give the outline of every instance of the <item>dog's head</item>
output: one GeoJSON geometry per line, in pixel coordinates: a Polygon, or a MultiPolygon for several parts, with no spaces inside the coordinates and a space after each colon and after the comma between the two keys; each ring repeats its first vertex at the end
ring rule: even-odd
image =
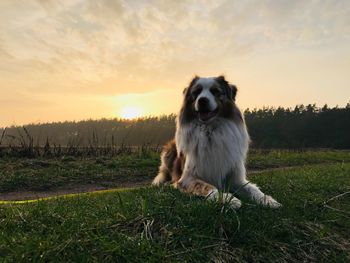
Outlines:
{"type": "Polygon", "coordinates": [[[209,123],[213,120],[218,117],[233,119],[237,116],[237,109],[235,105],[235,99],[237,91],[236,86],[232,85],[225,80],[224,76],[205,78],[203,78],[196,76],[191,82],[188,88],[184,89],[184,101],[181,112],[180,114],[183,122],[189,122],[197,119],[202,123],[209,123]]]}

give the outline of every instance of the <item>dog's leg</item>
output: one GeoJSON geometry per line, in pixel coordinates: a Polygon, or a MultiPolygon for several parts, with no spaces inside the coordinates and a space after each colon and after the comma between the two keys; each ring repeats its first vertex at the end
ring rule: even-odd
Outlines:
{"type": "Polygon", "coordinates": [[[172,177],[171,172],[173,168],[173,164],[177,156],[177,152],[176,148],[175,143],[174,141],[169,141],[163,148],[161,155],[161,164],[159,168],[159,172],[157,176],[153,179],[152,185],[160,186],[161,185],[171,181],[172,177]]]}
{"type": "Polygon", "coordinates": [[[273,208],[278,208],[282,206],[282,205],[269,195],[265,195],[259,188],[258,186],[246,180],[246,170],[244,165],[242,162],[242,164],[238,166],[234,172],[235,172],[235,179],[231,187],[231,192],[237,193],[239,196],[246,197],[252,200],[261,205],[273,208]]]}
{"type": "Polygon", "coordinates": [[[187,180],[186,184],[185,184],[180,181],[174,184],[174,186],[184,192],[191,193],[196,195],[205,197],[209,200],[218,202],[229,203],[229,204],[232,208],[236,209],[240,208],[241,204],[241,201],[235,197],[230,193],[220,193],[217,188],[199,179],[194,178],[190,180],[187,180]]]}
{"type": "Polygon", "coordinates": [[[241,205],[241,201],[235,197],[230,193],[219,193],[218,189],[212,185],[205,182],[193,176],[194,171],[193,167],[188,167],[185,163],[185,168],[182,176],[179,181],[174,184],[174,186],[184,192],[191,193],[200,196],[207,197],[208,200],[217,201],[225,203],[229,203],[234,209],[238,209],[241,205]]]}
{"type": "Polygon", "coordinates": [[[153,179],[152,184],[153,185],[158,186],[162,185],[171,180],[170,174],[169,173],[166,169],[166,168],[162,163],[159,169],[159,172],[155,178],[153,179]]]}

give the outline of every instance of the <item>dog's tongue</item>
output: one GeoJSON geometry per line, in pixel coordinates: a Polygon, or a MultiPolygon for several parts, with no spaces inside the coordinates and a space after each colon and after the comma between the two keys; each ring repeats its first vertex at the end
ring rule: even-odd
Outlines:
{"type": "Polygon", "coordinates": [[[210,119],[210,118],[214,116],[214,112],[199,112],[199,116],[202,121],[206,121],[210,119]]]}

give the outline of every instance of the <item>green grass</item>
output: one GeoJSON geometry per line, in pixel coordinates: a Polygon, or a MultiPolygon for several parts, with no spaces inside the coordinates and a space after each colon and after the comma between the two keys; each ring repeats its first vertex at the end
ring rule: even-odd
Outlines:
{"type": "MultiPolygon", "coordinates": [[[[159,163],[159,154],[152,153],[146,156],[135,155],[123,155],[111,158],[106,157],[88,158],[67,157],[57,158],[39,158],[35,159],[23,158],[0,158],[0,192],[21,191],[40,191],[75,185],[88,184],[115,187],[123,183],[132,183],[146,180],[150,181],[156,175],[159,163]]],[[[299,152],[282,150],[264,151],[253,150],[248,157],[248,169],[262,169],[279,167],[284,166],[292,166],[316,163],[327,163],[350,162],[350,151],[311,151],[299,152]]]]}
{"type": "Polygon", "coordinates": [[[73,157],[53,158],[48,159],[42,158],[31,159],[27,158],[6,158],[0,159],[0,192],[18,191],[25,190],[39,191],[72,185],[87,184],[95,185],[96,184],[110,186],[117,186],[122,183],[130,183],[140,181],[154,177],[157,171],[159,155],[152,154],[146,157],[139,157],[138,155],[122,156],[110,159],[106,157],[90,158],[77,158],[73,157]]]}
{"type": "Polygon", "coordinates": [[[255,169],[259,169],[274,168],[284,166],[298,166],[306,164],[330,163],[343,162],[350,162],[350,151],[324,150],[309,150],[305,151],[273,150],[251,150],[248,156],[248,163],[247,161],[248,168],[255,169]]]}
{"type": "Polygon", "coordinates": [[[44,262],[51,261],[74,262],[253,262],[350,262],[350,195],[337,196],[350,190],[350,163],[309,165],[285,170],[267,171],[249,178],[254,182],[259,184],[265,193],[272,195],[283,204],[283,208],[276,210],[267,209],[245,201],[241,209],[235,211],[224,205],[209,202],[201,198],[182,193],[170,188],[144,188],[135,190],[57,199],[22,205],[0,205],[0,256],[4,262],[44,262]]]}

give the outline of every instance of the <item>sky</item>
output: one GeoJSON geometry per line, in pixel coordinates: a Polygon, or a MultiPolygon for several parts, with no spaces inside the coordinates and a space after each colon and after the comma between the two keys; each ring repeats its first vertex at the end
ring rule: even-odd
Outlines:
{"type": "Polygon", "coordinates": [[[350,101],[350,1],[313,1],[276,1],[231,0],[225,1],[141,1],[43,0],[0,0],[0,127],[33,123],[72,120],[159,115],[178,112],[182,99],[182,91],[194,76],[216,76],[224,74],[229,81],[238,87],[237,103],[242,109],[269,106],[293,107],[297,104],[315,103],[320,106],[326,103],[331,106],[343,106],[350,101]]]}

